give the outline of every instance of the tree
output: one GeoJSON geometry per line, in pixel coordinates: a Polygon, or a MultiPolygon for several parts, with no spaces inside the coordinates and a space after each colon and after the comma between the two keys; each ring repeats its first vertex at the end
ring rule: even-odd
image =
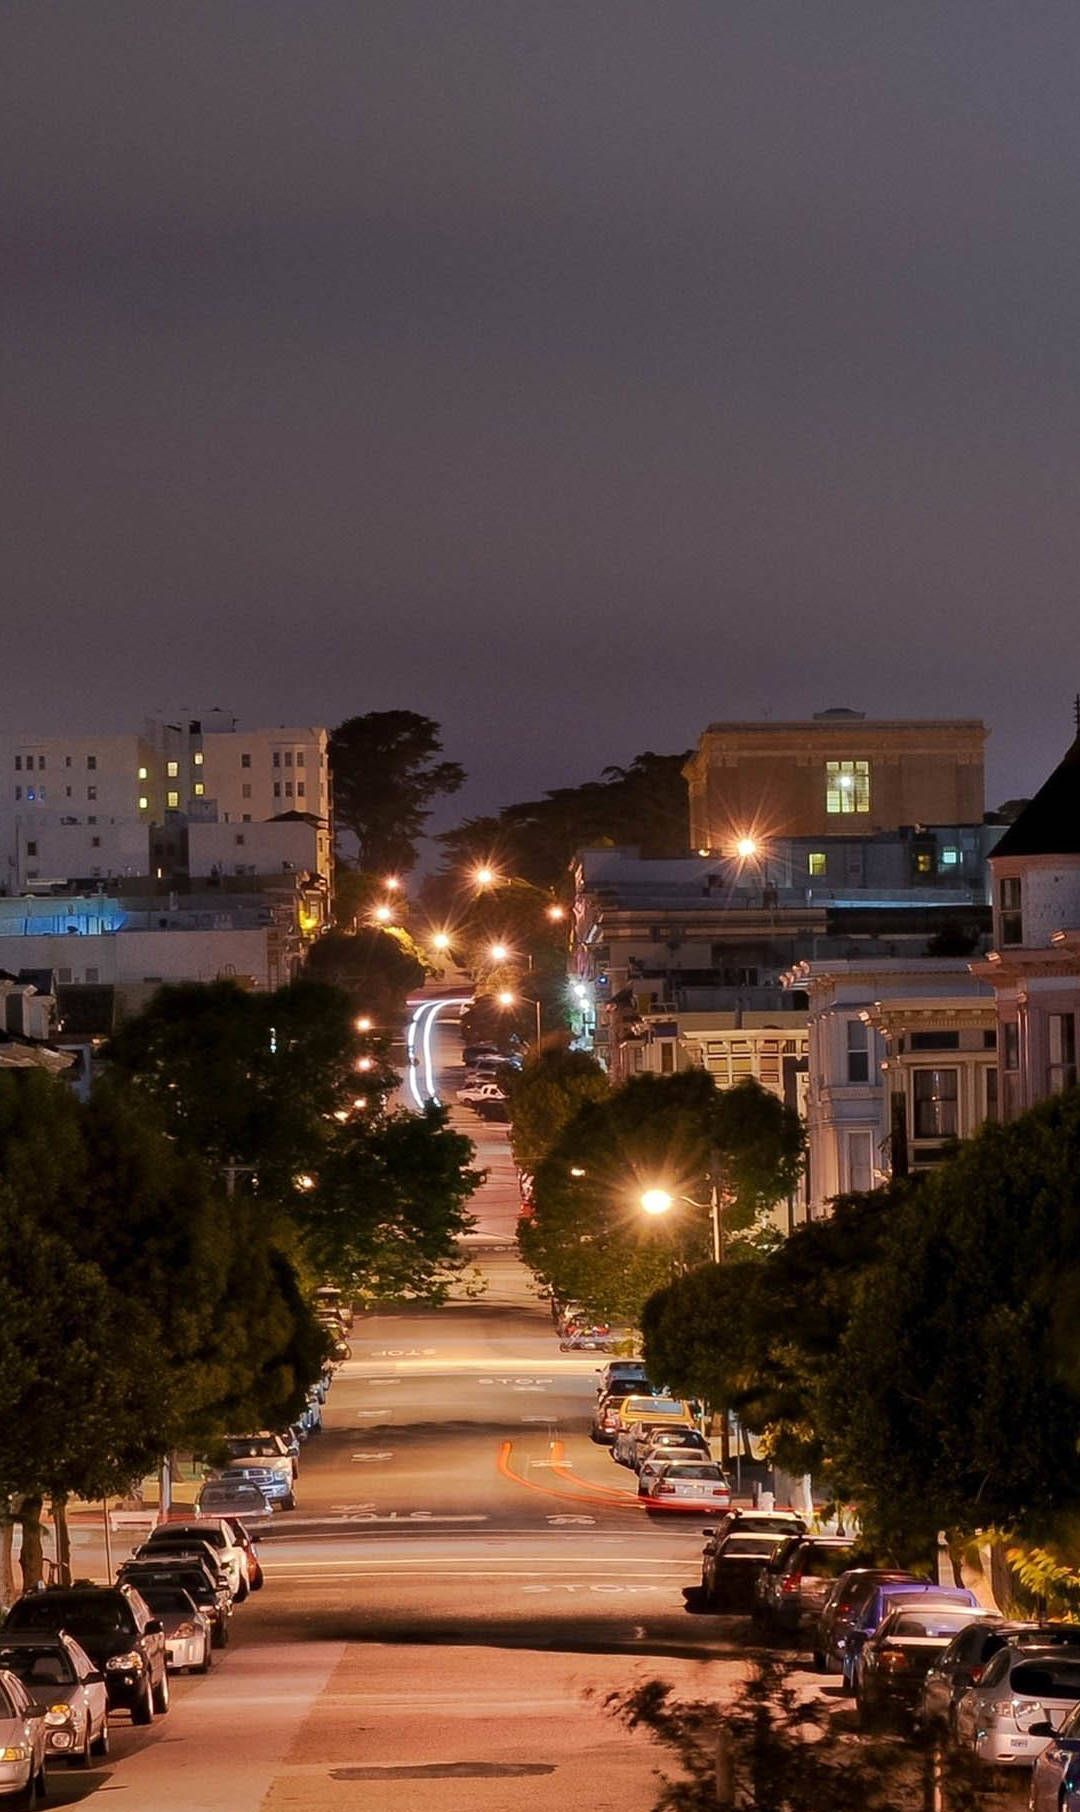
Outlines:
{"type": "Polygon", "coordinates": [[[585,1103],[603,1100],[611,1090],[608,1078],[601,1065],[587,1052],[569,1050],[565,1039],[531,1054],[519,1073],[508,1072],[505,1082],[512,1117],[511,1144],[517,1169],[532,1174],[585,1103]]]}
{"type": "Polygon", "coordinates": [[[464,770],[457,762],[435,759],[442,751],[439,727],[432,719],[409,711],[372,712],[346,720],[331,734],[329,748],[338,829],[353,833],[359,846],[359,867],[370,874],[412,870],[418,858],[417,842],[423,833],[435,798],[458,791],[466,779],[464,770]]]}
{"type": "Polygon", "coordinates": [[[694,1070],[665,1077],[643,1075],[581,1109],[538,1167],[533,1180],[534,1213],[519,1229],[519,1244],[528,1263],[563,1297],[581,1301],[601,1316],[637,1323],[646,1298],[681,1272],[706,1260],[712,1249],[707,1205],[710,1172],[721,1167],[727,1231],[750,1234],[764,1207],[790,1191],[798,1175],[803,1140],[797,1117],[753,1082],[740,1084],[727,1101],[704,1071],[694,1070]],[[641,1192],[661,1183],[677,1198],[668,1214],[650,1217],[641,1209],[641,1192]],[[770,1187],[767,1159],[770,1148],[773,1160],[770,1187]]]}
{"type": "Polygon", "coordinates": [[[408,995],[422,986],[427,972],[412,946],[402,937],[372,926],[352,932],[329,931],[310,947],[305,971],[311,980],[327,983],[347,993],[356,1007],[361,1007],[380,1025],[395,1025],[403,1018],[408,995]]]}

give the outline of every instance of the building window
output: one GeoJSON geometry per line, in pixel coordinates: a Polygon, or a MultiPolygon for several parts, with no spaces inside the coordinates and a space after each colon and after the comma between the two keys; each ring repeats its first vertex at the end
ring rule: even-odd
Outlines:
{"type": "Polygon", "coordinates": [[[148,778],[148,770],[146,766],[139,766],[137,773],[137,777],[139,781],[146,781],[148,778]]]}
{"type": "Polygon", "coordinates": [[[86,820],[87,824],[97,824],[97,816],[93,814],[88,814],[86,820]]]}
{"type": "Polygon", "coordinates": [[[205,790],[204,782],[198,781],[193,784],[193,792],[196,797],[200,797],[204,796],[205,790]]]}
{"type": "Polygon", "coordinates": [[[251,814],[246,814],[242,814],[242,822],[246,823],[250,823],[252,821],[251,814]]]}
{"type": "Polygon", "coordinates": [[[97,767],[97,762],[96,755],[87,755],[87,769],[90,771],[95,771],[97,767]]]}
{"type": "Polygon", "coordinates": [[[250,799],[252,795],[252,788],[250,783],[242,783],[242,798],[246,799],[250,799]]]}
{"type": "Polygon", "coordinates": [[[915,873],[922,875],[932,874],[933,870],[933,857],[930,851],[920,850],[915,853],[915,873]]]}
{"type": "Polygon", "coordinates": [[[21,771],[23,765],[22,756],[17,754],[14,758],[14,766],[16,771],[21,771]]]}
{"type": "Polygon", "coordinates": [[[240,759],[241,769],[251,769],[251,757],[250,753],[242,753],[240,759]]]}
{"type": "Polygon", "coordinates": [[[285,751],[284,756],[284,765],[290,768],[293,764],[293,756],[292,751],[285,751]]]}
{"type": "Polygon", "coordinates": [[[869,762],[864,759],[826,762],[826,810],[829,815],[867,813],[870,809],[870,775],[869,762]]]}
{"type": "Polygon", "coordinates": [[[244,846],[246,842],[246,836],[242,833],[235,834],[235,842],[236,846],[244,846]]]}
{"type": "Polygon", "coordinates": [[[140,811],[146,811],[149,806],[149,800],[147,795],[140,795],[138,801],[138,806],[140,811]]]}
{"type": "Polygon", "coordinates": [[[70,799],[72,796],[72,786],[65,786],[65,796],[70,799]]]}
{"type": "Polygon", "coordinates": [[[87,797],[88,801],[95,801],[97,798],[97,790],[96,786],[88,786],[87,791],[87,797]]]}
{"type": "Polygon", "coordinates": [[[849,1084],[868,1083],[870,1075],[869,1029],[863,1020],[856,1018],[847,1021],[847,1080],[849,1084]]]}
{"type": "Polygon", "coordinates": [[[281,782],[273,782],[273,796],[280,799],[281,795],[281,782]]]}
{"type": "Polygon", "coordinates": [[[64,761],[65,768],[69,768],[73,765],[71,756],[66,754],[64,761]]]}
{"type": "Polygon", "coordinates": [[[936,1031],[914,1031],[909,1036],[909,1049],[913,1051],[956,1050],[960,1049],[960,1035],[958,1030],[943,1030],[936,1031]]]}
{"type": "Polygon", "coordinates": [[[170,790],[167,794],[167,805],[168,809],[177,809],[179,805],[179,793],[175,790],[170,790]]]}
{"type": "Polygon", "coordinates": [[[274,750],[272,757],[272,766],[276,768],[280,767],[281,763],[280,752],[274,750]]]}
{"type": "Polygon", "coordinates": [[[1001,1029],[1002,1033],[1002,1060],[1003,1068],[1007,1071],[1015,1071],[1019,1069],[1019,1028],[1017,1020],[1004,1023],[1001,1029]]]}
{"type": "Polygon", "coordinates": [[[872,1134],[867,1131],[858,1131],[847,1134],[848,1188],[852,1193],[869,1191],[873,1187],[872,1166],[872,1134]]]}
{"type": "Polygon", "coordinates": [[[673,1074],[675,1069],[675,1047],[672,1040],[663,1040],[660,1046],[660,1064],[661,1074],[666,1075],[673,1074]]]}
{"type": "Polygon", "coordinates": [[[296,782],[296,791],[297,797],[305,797],[305,782],[301,780],[296,782]]]}
{"type": "Polygon", "coordinates": [[[913,1069],[914,1139],[940,1139],[956,1137],[958,1130],[958,1070],[954,1068],[940,1069],[913,1069]]]}
{"type": "Polygon", "coordinates": [[[97,984],[99,980],[99,969],[95,966],[88,966],[85,972],[85,980],[87,984],[97,984]]]}
{"type": "Polygon", "coordinates": [[[961,854],[959,849],[954,847],[944,847],[940,854],[940,862],[942,867],[954,867],[959,865],[961,860],[961,854]]]}
{"type": "Polygon", "coordinates": [[[301,768],[305,766],[305,757],[303,749],[296,752],[295,761],[296,766],[301,768]]]}
{"type": "Polygon", "coordinates": [[[1001,945],[1021,945],[1023,941],[1022,902],[1022,885],[1020,877],[1007,877],[999,881],[999,932],[1001,945]]]}
{"type": "Polygon", "coordinates": [[[1060,1092],[1075,1085],[1077,1078],[1076,1055],[1076,1028],[1075,1015],[1071,1013],[1050,1013],[1048,1017],[1048,1048],[1049,1052],[1048,1083],[1050,1092],[1060,1092]]]}
{"type": "Polygon", "coordinates": [[[91,848],[101,848],[101,839],[98,835],[91,838],[91,848]]]}
{"type": "Polygon", "coordinates": [[[179,771],[179,763],[175,760],[169,760],[166,765],[166,772],[167,778],[174,779],[178,777],[179,771]]]}
{"type": "Polygon", "coordinates": [[[36,840],[28,840],[26,847],[26,852],[28,857],[36,857],[38,853],[38,845],[36,840]]]}
{"type": "Polygon", "coordinates": [[[812,876],[818,877],[826,875],[827,870],[827,857],[825,852],[809,852],[807,857],[808,873],[812,876]]]}
{"type": "Polygon", "coordinates": [[[204,763],[204,755],[202,751],[195,751],[192,758],[194,766],[202,766],[204,763]]]}
{"type": "Polygon", "coordinates": [[[17,785],[14,790],[14,795],[16,802],[21,801],[23,791],[22,787],[17,785]]]}
{"type": "Polygon", "coordinates": [[[26,790],[26,799],[30,802],[34,802],[36,799],[36,790],[32,787],[28,787],[26,790]]]}
{"type": "Polygon", "coordinates": [[[285,797],[290,798],[293,796],[293,783],[290,781],[286,781],[284,785],[285,797]]]}
{"type": "Polygon", "coordinates": [[[987,1121],[995,1122],[999,1119],[998,1104],[998,1074],[996,1066],[986,1067],[984,1074],[984,1116],[987,1121]]]}

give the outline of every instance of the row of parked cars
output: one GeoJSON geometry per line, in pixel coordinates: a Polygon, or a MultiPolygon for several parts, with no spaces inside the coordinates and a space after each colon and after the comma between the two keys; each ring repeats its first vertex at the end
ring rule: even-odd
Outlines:
{"type": "Polygon", "coordinates": [[[748,1613],[773,1631],[808,1632],[817,1670],[839,1675],[844,1690],[853,1695],[861,1727],[922,1727],[992,1768],[1031,1771],[1030,1812],[1080,1812],[1080,1624],[1010,1620],[980,1605],[967,1587],[941,1585],[909,1571],[861,1565],[854,1541],[809,1533],[801,1519],[786,1511],[735,1510],[705,1533],[700,1590],[704,1604],[719,1611],[748,1613]]]}
{"type": "Polygon", "coordinates": [[[227,1647],[234,1610],[265,1583],[258,1548],[258,1521],[293,1503],[301,1442],[319,1429],[332,1372],[328,1366],[308,1399],[305,1414],[287,1432],[228,1437],[229,1462],[204,1481],[192,1515],[159,1523],[119,1566],[114,1584],[102,1585],[86,1580],[29,1591],[12,1604],[0,1626],[0,1804],[28,1808],[47,1792],[47,1764],[62,1762],[82,1769],[110,1753],[110,1720],[121,1710],[137,1725],[149,1725],[169,1710],[172,1673],[209,1673],[216,1651],[227,1647]]]}
{"type": "Polygon", "coordinates": [[[466,1072],[463,1083],[456,1091],[458,1101],[474,1110],[481,1118],[505,1123],[509,1118],[506,1093],[503,1084],[508,1072],[521,1069],[520,1057],[503,1053],[493,1043],[479,1042],[463,1047],[463,1056],[466,1072]]]}
{"type": "Polygon", "coordinates": [[[609,1445],[613,1460],[638,1474],[638,1496],[650,1517],[676,1514],[723,1515],[731,1506],[731,1483],[712,1456],[708,1442],[696,1425],[699,1407],[654,1388],[641,1361],[615,1358],[600,1373],[590,1430],[593,1441],[609,1445]]]}

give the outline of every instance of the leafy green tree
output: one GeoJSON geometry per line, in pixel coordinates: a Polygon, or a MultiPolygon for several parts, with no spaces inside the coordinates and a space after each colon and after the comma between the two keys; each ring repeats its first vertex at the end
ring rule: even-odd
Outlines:
{"type": "Polygon", "coordinates": [[[367,1302],[408,1297],[439,1303],[464,1265],[459,1242],[473,1224],[465,1206],[483,1177],[470,1167],[474,1149],[468,1139],[450,1128],[445,1110],[431,1106],[423,1116],[401,1111],[344,1126],[327,1155],[315,1186],[299,1210],[305,1248],[313,1268],[367,1302]]]}
{"type": "Polygon", "coordinates": [[[530,1055],[520,1072],[507,1075],[506,1084],[512,1117],[511,1146],[518,1169],[532,1174],[582,1107],[588,1102],[604,1100],[611,1090],[604,1068],[587,1052],[570,1050],[564,1040],[530,1055]]]}
{"type": "Polygon", "coordinates": [[[534,1173],[533,1214],[518,1231],[525,1260],[563,1297],[579,1300],[601,1315],[637,1323],[646,1299],[686,1269],[704,1262],[711,1254],[708,1196],[710,1174],[720,1171],[727,1233],[749,1233],[765,1208],[793,1188],[801,1162],[802,1136],[797,1117],[753,1082],[743,1083],[725,1099],[704,1071],[694,1070],[665,1077],[642,1075],[580,1110],[534,1173]],[[660,1184],[676,1198],[668,1214],[648,1216],[641,1207],[641,1193],[660,1184]],[[767,1170],[771,1126],[772,1172],[767,1170]]]}
{"type": "Polygon", "coordinates": [[[439,727],[432,719],[406,710],[366,713],[346,720],[330,736],[330,760],[338,828],[355,836],[359,849],[359,868],[371,874],[410,871],[418,859],[418,845],[436,798],[457,792],[465,781],[465,770],[456,762],[436,759],[442,751],[439,727]]]}
{"type": "Polygon", "coordinates": [[[331,931],[315,942],[308,953],[306,972],[309,979],[334,986],[348,994],[355,1008],[361,1008],[380,1025],[397,1025],[405,1015],[407,997],[423,985],[427,971],[410,941],[374,927],[364,927],[355,932],[331,931]]]}

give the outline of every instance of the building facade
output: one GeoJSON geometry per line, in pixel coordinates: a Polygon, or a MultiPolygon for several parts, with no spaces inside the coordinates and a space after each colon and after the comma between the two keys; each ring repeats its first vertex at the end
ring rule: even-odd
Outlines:
{"type": "Polygon", "coordinates": [[[862,836],[925,825],[978,826],[984,817],[984,725],[978,720],[873,720],[847,709],[824,711],[808,721],[715,723],[704,731],[684,770],[689,789],[691,845],[697,850],[730,854],[743,839],[821,838],[833,835],[862,836]]]}

